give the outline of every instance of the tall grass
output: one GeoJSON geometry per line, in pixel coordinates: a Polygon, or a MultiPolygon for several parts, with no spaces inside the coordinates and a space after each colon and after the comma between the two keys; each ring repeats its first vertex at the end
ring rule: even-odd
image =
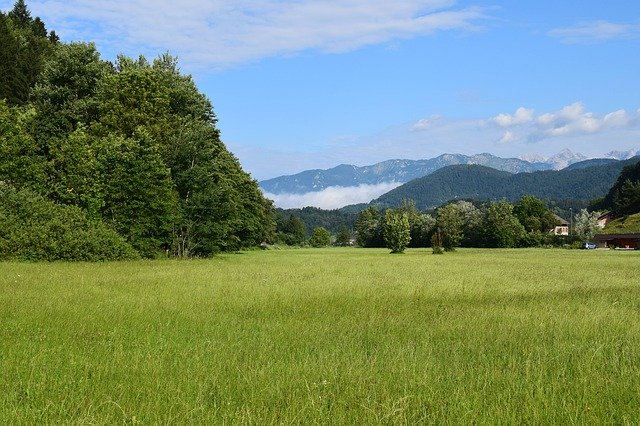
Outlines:
{"type": "Polygon", "coordinates": [[[414,423],[635,424],[640,417],[640,252],[545,250],[464,250],[438,257],[417,249],[394,257],[384,250],[327,249],[254,252],[221,256],[212,260],[55,264],[0,263],[0,424],[67,423],[235,423],[258,424],[288,423],[347,424],[414,423]]]}

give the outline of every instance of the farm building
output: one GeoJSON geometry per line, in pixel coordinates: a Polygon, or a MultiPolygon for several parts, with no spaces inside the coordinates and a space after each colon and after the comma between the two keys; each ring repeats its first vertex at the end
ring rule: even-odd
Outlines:
{"type": "Polygon", "coordinates": [[[595,235],[594,240],[598,245],[599,247],[606,248],[638,249],[640,249],[640,233],[626,233],[622,234],[601,234],[595,235]]]}
{"type": "Polygon", "coordinates": [[[556,226],[549,232],[555,235],[561,235],[566,236],[570,234],[569,224],[566,220],[557,215],[554,215],[556,220],[556,226]]]}

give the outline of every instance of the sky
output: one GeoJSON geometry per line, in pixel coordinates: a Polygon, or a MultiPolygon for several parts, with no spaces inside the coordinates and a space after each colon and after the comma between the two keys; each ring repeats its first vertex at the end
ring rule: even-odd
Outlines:
{"type": "MultiPolygon", "coordinates": [[[[182,73],[191,74],[200,90],[212,99],[223,141],[255,179],[261,180],[311,169],[326,169],[343,163],[364,166],[390,159],[427,159],[446,153],[476,154],[485,152],[506,157],[547,157],[566,149],[595,158],[614,150],[640,150],[640,3],[636,0],[551,0],[490,1],[416,0],[377,1],[373,0],[113,0],[104,3],[90,0],[26,0],[33,16],[38,16],[65,41],[94,41],[104,59],[113,60],[119,53],[135,57],[142,53],[150,59],[166,51],[178,57],[182,73]]],[[[0,0],[0,10],[11,10],[14,0],[0,0]]]]}

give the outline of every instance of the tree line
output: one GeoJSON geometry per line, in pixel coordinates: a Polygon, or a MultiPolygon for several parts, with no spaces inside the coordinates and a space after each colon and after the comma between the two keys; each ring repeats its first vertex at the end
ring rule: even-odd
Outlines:
{"type": "Polygon", "coordinates": [[[404,200],[398,208],[387,209],[383,212],[372,206],[361,212],[356,223],[356,233],[358,245],[362,247],[388,247],[393,252],[401,252],[407,247],[433,247],[434,252],[454,251],[457,247],[488,247],[497,248],[555,246],[566,244],[581,239],[589,239],[594,235],[597,229],[598,212],[588,212],[585,208],[577,215],[571,236],[565,237],[551,232],[560,220],[539,198],[530,195],[523,197],[514,205],[504,200],[483,202],[457,201],[444,204],[432,213],[418,211],[413,200],[404,200]]]}
{"type": "Polygon", "coordinates": [[[518,247],[557,246],[589,240],[599,231],[598,218],[602,211],[610,211],[615,218],[640,212],[640,162],[625,165],[614,184],[603,198],[593,200],[589,203],[575,203],[571,200],[543,200],[531,195],[522,196],[516,203],[510,203],[504,199],[500,201],[483,201],[461,200],[445,203],[436,209],[420,211],[413,199],[404,199],[397,207],[384,209],[375,204],[362,209],[359,213],[346,209],[328,211],[310,207],[300,209],[278,210],[276,242],[289,245],[316,245],[317,238],[309,239],[308,230],[313,229],[312,235],[326,234],[327,246],[330,240],[338,245],[346,245],[350,242],[354,229],[357,245],[361,247],[388,247],[394,252],[401,252],[407,247],[433,247],[436,252],[453,251],[457,247],[518,247]],[[565,216],[572,226],[568,237],[555,235],[551,232],[561,219],[555,212],[565,216]]]}
{"type": "Polygon", "coordinates": [[[93,43],[61,43],[53,31],[49,33],[39,18],[32,18],[23,0],[18,0],[10,12],[0,14],[0,62],[3,76],[0,94],[0,204],[3,222],[12,226],[0,226],[0,258],[48,259],[103,259],[159,256],[202,256],[254,246],[275,236],[275,214],[271,201],[264,198],[256,182],[246,173],[221,140],[211,102],[198,90],[190,76],[181,74],[175,58],[166,53],[153,60],[120,56],[113,62],[102,60],[93,43]]]}

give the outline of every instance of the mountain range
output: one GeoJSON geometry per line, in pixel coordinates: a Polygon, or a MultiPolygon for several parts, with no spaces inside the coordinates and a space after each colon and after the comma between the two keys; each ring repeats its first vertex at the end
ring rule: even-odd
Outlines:
{"type": "Polygon", "coordinates": [[[318,169],[304,171],[294,175],[282,176],[258,182],[263,191],[270,194],[302,194],[321,191],[331,187],[355,187],[363,185],[373,185],[392,182],[400,184],[427,176],[445,167],[455,165],[475,165],[482,166],[511,174],[558,170],[565,168],[577,163],[582,164],[575,167],[583,168],[598,164],[604,164],[640,155],[640,151],[613,151],[605,155],[606,158],[589,160],[593,163],[582,163],[588,158],[581,154],[575,154],[567,149],[549,158],[534,157],[512,158],[502,158],[486,153],[469,156],[460,154],[444,154],[434,158],[422,160],[389,160],[372,165],[360,167],[355,165],[343,164],[330,169],[322,170],[318,169]]]}
{"type": "Polygon", "coordinates": [[[437,207],[449,201],[458,199],[487,200],[498,200],[504,198],[511,202],[515,202],[524,195],[533,195],[539,198],[549,200],[572,200],[586,202],[604,196],[615,182],[623,167],[640,161],[640,157],[635,157],[624,161],[609,159],[588,160],[573,164],[561,170],[552,170],[517,173],[510,173],[479,165],[455,165],[446,167],[426,176],[408,182],[382,195],[370,203],[382,207],[397,207],[405,198],[414,200],[417,208],[423,210],[437,207]]]}

